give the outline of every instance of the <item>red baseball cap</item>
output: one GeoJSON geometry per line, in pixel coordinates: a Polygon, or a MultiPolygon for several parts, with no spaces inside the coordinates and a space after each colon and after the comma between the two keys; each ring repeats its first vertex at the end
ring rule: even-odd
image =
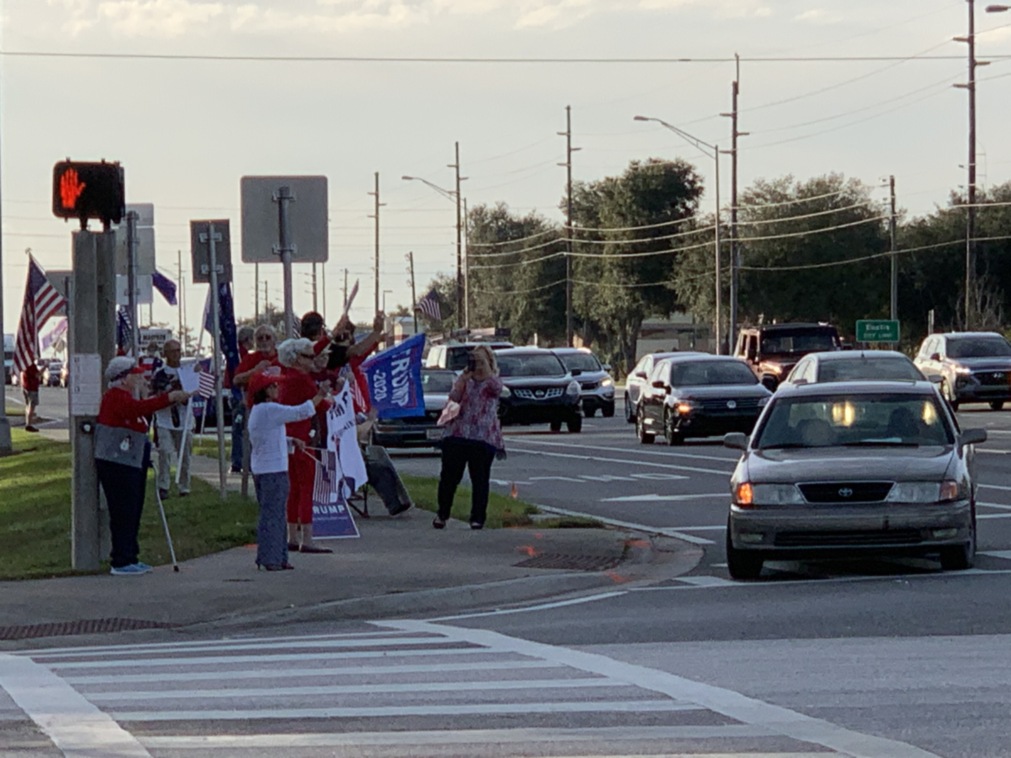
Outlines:
{"type": "Polygon", "coordinates": [[[252,407],[254,397],[262,390],[272,385],[279,385],[285,381],[284,375],[275,367],[269,367],[253,375],[249,380],[246,387],[246,401],[248,406],[252,407]]]}

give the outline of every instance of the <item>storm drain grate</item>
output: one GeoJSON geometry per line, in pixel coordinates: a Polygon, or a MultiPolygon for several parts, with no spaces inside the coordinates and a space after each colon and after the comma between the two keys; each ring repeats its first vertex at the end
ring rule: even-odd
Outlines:
{"type": "Polygon", "coordinates": [[[588,571],[602,571],[614,568],[620,563],[621,558],[616,556],[583,555],[547,554],[542,554],[524,560],[513,565],[524,568],[553,569],[588,571]]]}
{"type": "Polygon", "coordinates": [[[0,640],[17,640],[59,636],[65,636],[151,629],[159,629],[174,628],[176,624],[121,618],[104,618],[19,626],[0,627],[0,640]]]}

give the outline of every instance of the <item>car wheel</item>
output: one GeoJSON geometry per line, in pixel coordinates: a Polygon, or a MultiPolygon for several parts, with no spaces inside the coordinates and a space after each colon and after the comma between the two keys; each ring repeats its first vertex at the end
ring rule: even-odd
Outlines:
{"type": "Polygon", "coordinates": [[[613,403],[612,404],[604,406],[601,411],[603,417],[608,418],[612,418],[615,414],[615,407],[613,403]]]}
{"type": "Polygon", "coordinates": [[[970,531],[970,539],[961,545],[943,548],[940,552],[940,561],[942,569],[946,571],[957,571],[966,570],[973,567],[976,549],[976,521],[973,515],[970,531]]]}
{"type": "Polygon", "coordinates": [[[595,407],[583,407],[583,413],[585,417],[593,417],[597,411],[595,407]]]}
{"type": "Polygon", "coordinates": [[[641,444],[652,444],[655,439],[655,435],[646,431],[644,413],[643,409],[639,407],[636,413],[636,434],[641,444]]]}
{"type": "Polygon", "coordinates": [[[955,397],[950,385],[946,379],[942,379],[941,390],[942,390],[942,394],[948,402],[953,411],[958,411],[959,403],[955,397]]]}
{"type": "Polygon", "coordinates": [[[556,433],[561,431],[562,423],[561,421],[550,421],[550,428],[551,432],[555,432],[556,433]]]}
{"type": "Polygon", "coordinates": [[[582,422],[583,420],[581,416],[576,417],[566,422],[567,429],[569,433],[580,433],[582,429],[582,422]]]}
{"type": "Polygon", "coordinates": [[[754,580],[759,578],[764,560],[753,551],[741,550],[734,547],[732,543],[729,519],[726,534],[726,553],[728,570],[731,577],[737,580],[754,580]]]}
{"type": "Polygon", "coordinates": [[[1003,409],[1004,405],[1004,401],[993,401],[989,404],[991,409],[995,411],[999,411],[1003,409]]]}
{"type": "Polygon", "coordinates": [[[664,418],[664,436],[669,446],[679,446],[684,444],[684,436],[675,429],[674,418],[670,412],[666,410],[664,418]]]}
{"type": "Polygon", "coordinates": [[[631,403],[628,395],[624,394],[624,405],[626,422],[631,423],[636,423],[636,418],[635,409],[631,403]]]}

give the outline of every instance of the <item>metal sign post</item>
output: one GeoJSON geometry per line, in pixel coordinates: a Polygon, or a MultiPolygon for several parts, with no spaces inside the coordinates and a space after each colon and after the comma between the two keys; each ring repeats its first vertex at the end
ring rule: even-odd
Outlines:
{"type": "Polygon", "coordinates": [[[218,448],[219,480],[219,495],[223,501],[226,496],[226,481],[227,477],[224,452],[224,413],[222,393],[222,384],[220,334],[220,320],[217,254],[217,243],[223,240],[223,236],[215,230],[215,222],[208,222],[208,231],[199,235],[200,241],[207,244],[209,255],[209,273],[211,292],[211,309],[214,327],[212,331],[213,343],[213,366],[215,381],[216,432],[218,448]]]}
{"type": "Polygon", "coordinates": [[[130,340],[132,357],[139,358],[139,339],[137,305],[137,229],[138,213],[130,209],[127,214],[128,287],[128,313],[130,321],[131,331],[130,340]]]}
{"type": "Polygon", "coordinates": [[[294,319],[292,295],[292,255],[294,250],[290,240],[288,206],[294,199],[289,186],[281,186],[275,194],[274,199],[278,206],[278,219],[279,237],[276,252],[279,254],[283,272],[283,300],[286,331],[289,338],[293,338],[297,336],[294,325],[294,319]]]}

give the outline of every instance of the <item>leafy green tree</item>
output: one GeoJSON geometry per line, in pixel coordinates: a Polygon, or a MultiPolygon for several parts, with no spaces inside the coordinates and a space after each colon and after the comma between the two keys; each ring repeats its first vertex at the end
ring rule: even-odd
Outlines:
{"type": "Polygon", "coordinates": [[[695,217],[702,188],[701,179],[691,164],[681,160],[649,159],[643,162],[633,161],[622,175],[574,185],[573,195],[574,255],[574,310],[582,322],[577,328],[592,341],[599,343],[601,354],[627,372],[635,363],[637,342],[643,320],[650,316],[665,316],[680,308],[672,277],[685,226],[695,217]]]}

